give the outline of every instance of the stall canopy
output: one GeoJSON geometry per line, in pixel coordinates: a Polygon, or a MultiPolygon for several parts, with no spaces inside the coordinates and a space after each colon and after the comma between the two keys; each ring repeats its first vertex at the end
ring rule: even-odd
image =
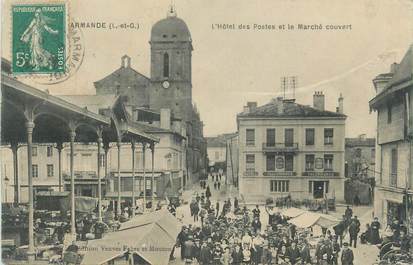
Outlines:
{"type": "Polygon", "coordinates": [[[338,219],[332,216],[319,213],[308,212],[304,212],[304,213],[290,220],[289,219],[289,223],[293,224],[300,228],[306,228],[311,227],[317,225],[324,228],[329,228],[339,223],[338,219]]]}
{"type": "Polygon", "coordinates": [[[282,215],[287,217],[294,218],[299,216],[306,212],[305,210],[293,207],[285,209],[281,213],[282,215]]]}
{"type": "Polygon", "coordinates": [[[119,230],[114,232],[109,233],[101,239],[89,241],[81,264],[86,265],[97,265],[106,263],[122,256],[127,252],[136,254],[138,258],[150,264],[157,265],[168,265],[170,254],[174,245],[175,245],[177,236],[180,231],[182,224],[166,210],[160,210],[140,216],[138,216],[122,224],[119,230]]]}

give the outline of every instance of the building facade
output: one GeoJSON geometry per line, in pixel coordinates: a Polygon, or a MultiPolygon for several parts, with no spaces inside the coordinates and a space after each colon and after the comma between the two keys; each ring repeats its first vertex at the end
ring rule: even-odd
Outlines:
{"type": "Polygon", "coordinates": [[[221,170],[226,173],[227,167],[227,140],[234,137],[235,133],[228,133],[212,137],[206,137],[207,145],[208,162],[209,166],[209,171],[212,172],[212,171],[217,172],[221,170]]]}
{"type": "Polygon", "coordinates": [[[412,157],[413,115],[413,98],[412,94],[413,90],[413,80],[412,76],[413,66],[413,46],[411,46],[399,64],[395,63],[391,65],[390,73],[380,74],[372,80],[376,91],[376,95],[370,102],[370,108],[377,112],[377,134],[376,157],[376,181],[374,213],[384,225],[388,224],[396,219],[410,227],[413,214],[411,200],[413,192],[412,187],[412,169],[413,161],[412,157]]]}
{"type": "Polygon", "coordinates": [[[345,176],[348,178],[367,178],[374,177],[375,167],[375,138],[367,138],[365,134],[363,134],[358,137],[354,138],[345,138],[345,176]]]}
{"type": "Polygon", "coordinates": [[[335,197],[338,201],[342,201],[344,197],[344,145],[345,123],[346,117],[343,113],[343,97],[339,98],[339,107],[336,113],[324,110],[324,95],[319,91],[314,96],[314,108],[298,104],[293,100],[273,99],[270,103],[257,107],[256,102],[249,102],[242,113],[237,115],[239,142],[239,193],[248,201],[262,201],[268,198],[290,195],[294,198],[300,199],[311,198],[318,199],[327,197],[335,197]]]}

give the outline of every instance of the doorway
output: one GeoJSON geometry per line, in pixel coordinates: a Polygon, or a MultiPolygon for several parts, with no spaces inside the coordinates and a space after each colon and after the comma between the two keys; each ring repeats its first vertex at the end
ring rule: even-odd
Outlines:
{"type": "Polygon", "coordinates": [[[319,199],[324,198],[324,181],[314,181],[313,184],[313,195],[314,199],[319,199]]]}

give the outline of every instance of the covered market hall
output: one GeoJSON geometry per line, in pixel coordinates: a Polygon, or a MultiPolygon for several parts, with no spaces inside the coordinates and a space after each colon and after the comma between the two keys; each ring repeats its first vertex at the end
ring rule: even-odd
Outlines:
{"type": "MultiPolygon", "coordinates": [[[[32,145],[36,143],[54,143],[54,147],[58,150],[59,160],[59,190],[62,191],[62,185],[61,152],[64,147],[63,143],[69,143],[70,153],[70,226],[72,236],[76,235],[75,202],[74,184],[75,180],[74,165],[74,143],[93,143],[97,145],[98,153],[104,153],[104,172],[97,166],[98,192],[98,220],[102,222],[102,199],[101,176],[108,177],[107,166],[107,156],[111,143],[117,145],[118,193],[116,205],[121,205],[120,181],[121,143],[129,143],[133,157],[138,144],[144,150],[149,147],[153,158],[155,150],[155,144],[159,142],[157,138],[142,131],[136,123],[129,120],[121,110],[113,108],[105,109],[95,113],[71,103],[49,93],[23,83],[11,75],[11,67],[9,61],[2,59],[1,86],[2,95],[1,104],[1,144],[10,146],[13,153],[14,177],[14,204],[20,204],[20,188],[22,184],[18,173],[19,163],[27,163],[28,183],[24,183],[28,188],[28,259],[34,259],[35,254],[34,225],[34,197],[32,163],[32,145]],[[27,161],[17,161],[17,148],[23,145],[27,147],[27,161]]],[[[135,204],[135,197],[139,193],[132,188],[132,204],[135,204]]],[[[153,200],[154,192],[150,193],[151,198],[147,198],[146,192],[144,192],[144,203],[149,199],[153,200]]],[[[152,175],[148,175],[153,187],[153,174],[154,162],[152,162],[152,175]]],[[[132,175],[135,175],[135,159],[132,159],[132,175]]],[[[116,206],[116,212],[120,215],[121,208],[116,206]]],[[[100,163],[102,158],[98,156],[96,163],[100,163]]]]}

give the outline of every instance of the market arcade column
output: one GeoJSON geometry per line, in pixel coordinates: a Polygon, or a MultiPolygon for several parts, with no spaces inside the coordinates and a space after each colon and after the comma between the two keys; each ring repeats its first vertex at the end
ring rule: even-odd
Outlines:
{"type": "Polygon", "coordinates": [[[75,210],[75,186],[74,181],[75,183],[74,168],[74,142],[76,134],[75,129],[70,130],[70,167],[71,187],[71,232],[72,236],[76,237],[75,210]]]}
{"type": "Polygon", "coordinates": [[[18,174],[18,147],[19,149],[18,143],[17,141],[13,141],[11,144],[11,148],[13,156],[13,160],[14,180],[14,203],[17,205],[20,201],[20,182],[18,174]]]}
{"type": "Polygon", "coordinates": [[[97,131],[98,136],[97,141],[97,168],[98,188],[98,222],[102,222],[102,196],[101,177],[101,148],[103,140],[102,139],[102,131],[100,130],[97,131]]]}
{"type": "Polygon", "coordinates": [[[121,155],[121,139],[118,139],[117,144],[117,158],[118,156],[117,171],[118,175],[117,177],[118,181],[117,185],[118,191],[117,210],[117,214],[118,218],[120,217],[121,213],[121,176],[120,169],[121,163],[120,165],[121,155]]]}
{"type": "Polygon", "coordinates": [[[27,140],[27,151],[28,173],[28,178],[29,200],[28,206],[29,214],[29,222],[28,226],[29,234],[29,238],[28,253],[27,251],[29,261],[33,261],[35,259],[34,242],[34,225],[33,220],[34,222],[33,188],[32,162],[32,138],[33,130],[35,125],[33,121],[29,121],[24,125],[26,126],[27,140]]]}
{"type": "Polygon", "coordinates": [[[132,158],[132,197],[132,217],[135,217],[136,202],[135,195],[135,141],[133,140],[131,140],[132,158]]]}
{"type": "Polygon", "coordinates": [[[155,199],[154,192],[155,181],[154,178],[154,160],[155,148],[155,144],[153,141],[150,145],[151,153],[151,204],[152,210],[155,210],[155,202],[154,197],[155,199]]]}
{"type": "Polygon", "coordinates": [[[63,148],[63,144],[62,142],[58,142],[56,148],[58,151],[58,169],[59,187],[59,192],[61,192],[63,191],[62,184],[63,180],[62,179],[62,159],[61,155],[63,148]]]}

